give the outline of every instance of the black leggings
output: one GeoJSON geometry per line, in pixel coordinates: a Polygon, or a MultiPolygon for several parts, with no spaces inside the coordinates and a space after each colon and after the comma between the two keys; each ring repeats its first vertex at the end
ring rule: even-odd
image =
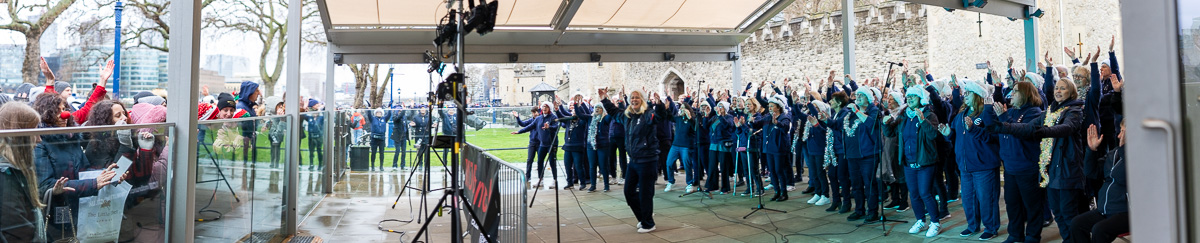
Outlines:
{"type": "Polygon", "coordinates": [[[394,138],[395,152],[393,158],[393,168],[397,168],[397,161],[399,161],[400,168],[406,166],[407,150],[407,140],[403,139],[395,140],[394,138]]]}
{"type": "Polygon", "coordinates": [[[376,159],[376,154],[378,154],[379,168],[382,169],[384,164],[385,156],[384,157],[385,147],[385,143],[384,139],[380,138],[370,138],[370,167],[374,167],[376,159]]]}
{"type": "Polygon", "coordinates": [[[1090,242],[1113,242],[1119,235],[1130,232],[1130,221],[1128,212],[1113,214],[1115,215],[1104,215],[1098,210],[1092,210],[1074,218],[1071,223],[1070,230],[1075,242],[1085,242],[1090,240],[1090,242]]]}

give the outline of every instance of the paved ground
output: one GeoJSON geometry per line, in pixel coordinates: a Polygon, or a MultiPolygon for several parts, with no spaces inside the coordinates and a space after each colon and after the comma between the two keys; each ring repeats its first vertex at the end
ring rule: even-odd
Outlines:
{"type": "MultiPolygon", "coordinates": [[[[714,195],[714,200],[695,195],[681,198],[682,188],[669,192],[662,192],[664,185],[658,185],[655,197],[655,219],[658,224],[657,231],[647,234],[635,233],[636,221],[625,203],[620,185],[612,185],[613,191],[592,193],[562,190],[558,194],[558,208],[552,190],[542,189],[528,212],[528,242],[556,242],[556,229],[561,231],[562,242],[923,242],[978,242],[976,234],[969,238],[960,237],[958,233],[967,227],[960,203],[951,203],[952,218],[945,220],[941,236],[930,239],[906,233],[910,223],[888,223],[889,236],[879,225],[857,227],[860,222],[846,222],[846,214],[826,213],[822,207],[805,204],[809,196],[794,196],[792,200],[780,203],[767,202],[766,207],[784,210],[789,213],[759,212],[742,219],[759,200],[748,197],[728,195],[714,195]],[[556,207],[559,214],[560,227],[554,228],[556,207]]],[[[392,172],[348,173],[348,179],[336,185],[336,193],[325,198],[299,228],[303,234],[310,234],[331,242],[410,242],[421,225],[417,223],[388,222],[381,225],[386,229],[404,233],[390,233],[378,230],[380,221],[386,219],[410,220],[420,209],[410,209],[410,205],[420,206],[420,195],[405,194],[394,209],[390,208],[407,174],[392,172]]],[[[448,242],[448,212],[445,217],[435,217],[431,226],[431,242],[448,242]]],[[[1043,230],[1044,241],[1053,242],[1061,241],[1054,225],[1043,230]]],[[[900,213],[888,209],[887,216],[892,219],[909,220],[913,218],[911,211],[900,213]]],[[[1000,235],[991,242],[1004,241],[1008,231],[1000,228],[1000,235]]],[[[434,191],[428,199],[437,200],[443,193],[434,191]]],[[[434,176],[433,188],[440,187],[440,176],[434,176]]],[[[1007,223],[1001,200],[1002,227],[1007,223]]]]}

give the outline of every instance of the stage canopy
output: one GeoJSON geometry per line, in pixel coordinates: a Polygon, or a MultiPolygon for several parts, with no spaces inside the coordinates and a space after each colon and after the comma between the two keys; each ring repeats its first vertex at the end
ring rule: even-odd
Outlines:
{"type": "MultiPolygon", "coordinates": [[[[657,0],[653,1],[606,0],[500,0],[495,31],[484,36],[467,34],[465,61],[477,63],[539,62],[594,62],[592,53],[599,54],[601,62],[635,62],[668,61],[665,53],[672,53],[675,61],[728,61],[737,56],[737,45],[795,0],[657,0]]],[[[446,2],[436,0],[317,0],[321,16],[333,54],[340,54],[344,63],[423,63],[422,54],[434,49],[435,27],[448,12],[446,2]]]]}

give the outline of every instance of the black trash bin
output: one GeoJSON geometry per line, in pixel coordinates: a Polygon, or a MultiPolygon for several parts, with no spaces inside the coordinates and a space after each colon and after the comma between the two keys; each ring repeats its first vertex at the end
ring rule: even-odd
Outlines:
{"type": "Polygon", "coordinates": [[[353,171],[367,171],[370,169],[368,165],[369,161],[370,146],[350,146],[350,169],[353,171]]]}

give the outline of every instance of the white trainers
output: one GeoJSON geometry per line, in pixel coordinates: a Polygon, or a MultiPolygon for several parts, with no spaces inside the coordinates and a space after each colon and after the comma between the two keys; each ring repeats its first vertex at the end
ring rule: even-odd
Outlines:
{"type": "Polygon", "coordinates": [[[926,227],[926,226],[924,222],[919,220],[909,229],[908,233],[912,234],[916,234],[926,227]]]}
{"type": "Polygon", "coordinates": [[[937,236],[939,232],[940,228],[940,223],[932,223],[929,228],[925,235],[927,238],[931,238],[937,236]]]}
{"type": "Polygon", "coordinates": [[[685,192],[688,193],[690,193],[695,191],[695,187],[691,185],[689,185],[685,188],[685,192]]]}
{"type": "Polygon", "coordinates": [[[764,190],[771,190],[773,189],[773,185],[768,184],[765,188],[764,186],[764,190]]]}
{"type": "Polygon", "coordinates": [[[637,229],[641,229],[642,227],[642,223],[640,222],[638,222],[636,226],[637,229]]]}
{"type": "Polygon", "coordinates": [[[817,206],[821,206],[828,205],[831,201],[830,197],[822,196],[821,197],[815,204],[817,206]]]}
{"type": "Polygon", "coordinates": [[[641,228],[639,227],[640,228],[636,231],[639,233],[649,233],[657,229],[655,228],[657,227],[652,227],[648,229],[641,228]]]}
{"type": "Polygon", "coordinates": [[[809,204],[813,204],[820,200],[821,196],[817,195],[818,196],[814,196],[809,200],[806,202],[809,204]]]}
{"type": "Polygon", "coordinates": [[[787,186],[786,188],[788,192],[794,191],[795,189],[795,187],[793,186],[787,186]]]}
{"type": "Polygon", "coordinates": [[[665,188],[664,191],[665,192],[670,192],[672,189],[674,184],[668,183],[665,188]]]}

